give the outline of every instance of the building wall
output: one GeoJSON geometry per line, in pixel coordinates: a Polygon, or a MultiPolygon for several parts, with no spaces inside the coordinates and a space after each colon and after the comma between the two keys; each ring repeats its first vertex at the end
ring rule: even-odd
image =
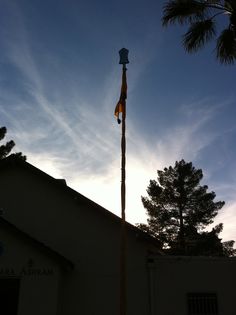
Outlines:
{"type": "Polygon", "coordinates": [[[236,306],[235,308],[236,294],[235,286],[236,280],[236,259],[232,258],[188,257],[175,257],[159,257],[149,264],[149,269],[152,276],[152,302],[153,310],[152,314],[161,315],[173,315],[175,314],[188,315],[187,301],[187,293],[216,293],[218,302],[219,315],[231,315],[236,314],[236,306]]]}
{"type": "MultiPolygon", "coordinates": [[[[81,314],[92,315],[119,314],[119,300],[120,226],[120,222],[108,213],[100,210],[97,206],[82,199],[77,200],[64,192],[63,186],[58,186],[40,176],[14,168],[1,172],[0,183],[0,188],[3,197],[1,203],[5,218],[40,241],[43,242],[69,259],[75,264],[75,269],[63,278],[63,291],[61,300],[63,309],[62,314],[68,315],[81,314]]],[[[148,285],[146,273],[146,259],[148,247],[146,243],[137,240],[135,232],[130,230],[128,234],[128,294],[128,314],[134,314],[141,315],[148,314],[149,309],[148,302],[148,285]]]]}
{"type": "Polygon", "coordinates": [[[18,308],[18,315],[23,315],[30,314],[39,315],[43,314],[48,315],[54,315],[58,314],[58,302],[59,284],[61,277],[61,269],[57,263],[46,255],[38,248],[33,246],[30,241],[24,240],[10,231],[4,226],[0,225],[0,240],[2,249],[0,259],[0,279],[9,279],[13,278],[20,279],[19,301],[18,308]]]}
{"type": "MultiPolygon", "coordinates": [[[[83,198],[66,193],[62,185],[54,185],[54,181],[26,170],[14,168],[1,171],[0,181],[1,205],[5,218],[33,237],[49,246],[72,261],[75,266],[74,270],[63,274],[56,280],[48,286],[48,293],[44,287],[49,279],[41,278],[41,284],[37,286],[39,294],[52,294],[51,302],[57,299],[58,315],[76,315],[80,314],[91,315],[119,315],[119,278],[120,223],[114,216],[83,198]]],[[[234,303],[236,299],[236,290],[231,287],[236,281],[236,259],[222,259],[171,257],[156,256],[152,259],[148,255],[151,245],[138,239],[134,230],[129,228],[127,237],[128,241],[127,300],[127,315],[187,315],[187,307],[186,294],[193,292],[217,292],[219,308],[219,315],[232,315],[236,313],[234,303]]],[[[44,303],[45,309],[41,314],[55,314],[55,307],[48,301],[44,303]]],[[[26,300],[26,294],[21,293],[22,304],[30,308],[30,304],[26,300]]],[[[31,314],[25,311],[24,315],[31,314]]],[[[16,253],[14,259],[18,260],[16,253]]]]}

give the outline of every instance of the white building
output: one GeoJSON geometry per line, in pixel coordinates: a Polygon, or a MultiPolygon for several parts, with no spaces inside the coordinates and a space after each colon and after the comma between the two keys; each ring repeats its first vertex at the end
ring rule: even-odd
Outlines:
{"type": "MultiPolygon", "coordinates": [[[[2,212],[0,223],[0,314],[9,315],[79,315],[119,315],[119,277],[120,219],[110,212],[68,187],[64,181],[55,179],[26,162],[16,160],[10,157],[0,162],[0,208],[2,212]]],[[[236,314],[235,306],[236,292],[232,287],[236,280],[236,259],[193,257],[164,257],[158,247],[158,243],[127,223],[128,256],[127,261],[127,315],[216,315],[231,315],[236,314]]]]}

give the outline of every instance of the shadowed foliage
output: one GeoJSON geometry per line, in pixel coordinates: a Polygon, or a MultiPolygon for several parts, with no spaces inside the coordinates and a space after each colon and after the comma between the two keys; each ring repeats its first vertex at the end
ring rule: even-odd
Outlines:
{"type": "MultiPolygon", "coordinates": [[[[7,157],[10,153],[15,145],[14,141],[13,140],[9,140],[11,141],[6,142],[6,144],[1,145],[0,148],[0,159],[3,159],[7,157]]],[[[0,127],[0,141],[4,138],[7,132],[7,131],[6,127],[0,127]]],[[[26,160],[26,156],[22,155],[22,153],[20,152],[10,154],[17,158],[21,159],[25,161],[26,160]]]]}
{"type": "Polygon", "coordinates": [[[184,36],[183,43],[186,48],[187,51],[190,52],[194,51],[200,48],[201,47],[215,35],[215,28],[213,23],[211,19],[203,21],[193,23],[189,29],[189,30],[184,36]]]}
{"type": "Polygon", "coordinates": [[[224,256],[230,256],[235,254],[233,247],[234,241],[223,243],[218,236],[223,228],[223,223],[216,226],[209,232],[203,230],[212,223],[219,210],[223,207],[224,201],[214,201],[216,194],[213,192],[208,192],[208,187],[205,185],[201,186],[200,183],[203,177],[202,169],[195,169],[191,163],[187,163],[183,160],[175,163],[174,167],[165,168],[157,171],[157,180],[151,180],[147,189],[148,197],[142,197],[142,201],[148,216],[148,224],[139,224],[138,227],[159,240],[162,244],[163,249],[170,254],[180,255],[184,254],[191,255],[224,256]]]}
{"type": "Polygon", "coordinates": [[[188,53],[192,53],[203,47],[207,42],[217,36],[216,29],[216,18],[223,14],[227,21],[227,26],[218,36],[216,40],[216,58],[223,64],[233,64],[236,59],[236,0],[230,0],[226,1],[220,0],[171,0],[164,5],[162,22],[164,27],[175,23],[184,24],[188,24],[189,28],[183,37],[183,45],[188,53]]]}

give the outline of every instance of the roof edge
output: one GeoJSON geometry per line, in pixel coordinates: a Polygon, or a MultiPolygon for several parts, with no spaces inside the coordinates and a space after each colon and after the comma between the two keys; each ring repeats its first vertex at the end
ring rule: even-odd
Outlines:
{"type": "MultiPolygon", "coordinates": [[[[100,210],[102,214],[109,217],[119,224],[121,224],[122,220],[120,217],[103,207],[87,197],[81,194],[67,185],[63,184],[60,180],[56,179],[28,162],[11,155],[6,158],[0,161],[0,169],[4,167],[9,166],[16,165],[25,168],[27,168],[33,171],[49,180],[60,189],[64,190],[71,194],[76,202],[79,199],[84,202],[100,210]]],[[[161,249],[160,242],[155,238],[140,229],[134,225],[126,221],[126,228],[136,233],[136,237],[153,245],[157,247],[158,250],[160,250],[161,255],[163,254],[161,249]]]]}
{"type": "Polygon", "coordinates": [[[15,225],[10,222],[4,218],[2,217],[0,217],[0,223],[15,233],[20,234],[23,238],[27,238],[29,241],[35,245],[35,244],[44,250],[46,254],[47,254],[60,261],[65,269],[67,270],[71,270],[74,269],[74,264],[67,258],[53,249],[43,243],[44,242],[39,241],[33,237],[29,234],[25,232],[20,229],[15,225]]]}

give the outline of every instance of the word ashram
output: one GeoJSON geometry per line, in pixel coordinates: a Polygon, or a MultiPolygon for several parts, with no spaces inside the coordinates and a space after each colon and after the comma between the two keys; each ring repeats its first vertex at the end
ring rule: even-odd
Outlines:
{"type": "Polygon", "coordinates": [[[14,268],[1,268],[0,271],[0,277],[1,275],[8,276],[49,276],[53,275],[53,269],[49,268],[48,269],[44,268],[41,269],[37,268],[22,268],[20,272],[19,273],[15,272],[14,268]]]}

